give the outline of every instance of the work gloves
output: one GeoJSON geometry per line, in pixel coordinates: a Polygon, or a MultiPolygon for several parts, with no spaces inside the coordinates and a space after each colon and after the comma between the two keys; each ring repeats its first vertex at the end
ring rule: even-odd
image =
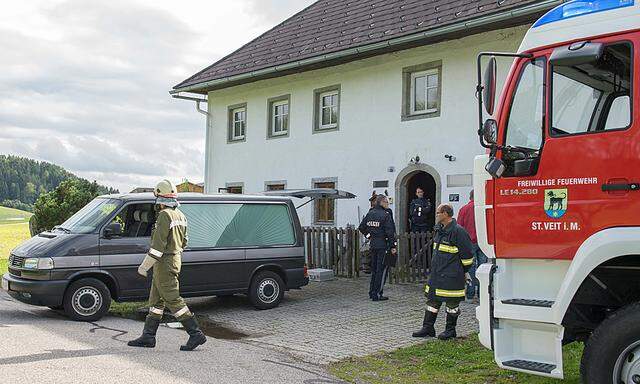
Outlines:
{"type": "Polygon", "coordinates": [[[157,260],[147,254],[144,259],[140,266],[138,268],[138,274],[139,274],[144,277],[147,277],[148,273],[148,272],[153,266],[156,262],[157,260]]]}

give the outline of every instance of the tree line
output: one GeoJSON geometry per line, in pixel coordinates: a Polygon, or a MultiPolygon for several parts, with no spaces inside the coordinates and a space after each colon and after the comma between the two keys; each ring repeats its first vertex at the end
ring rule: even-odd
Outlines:
{"type": "Polygon", "coordinates": [[[119,193],[116,189],[100,185],[95,182],[91,183],[74,175],[58,165],[12,155],[0,155],[0,205],[32,212],[34,205],[40,196],[54,190],[65,180],[76,180],[81,181],[81,185],[91,189],[92,194],[100,194],[119,193]]]}

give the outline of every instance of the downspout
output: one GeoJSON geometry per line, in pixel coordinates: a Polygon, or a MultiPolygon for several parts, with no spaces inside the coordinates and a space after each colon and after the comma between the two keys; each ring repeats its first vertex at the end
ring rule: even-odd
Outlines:
{"type": "Polygon", "coordinates": [[[211,125],[212,123],[211,115],[208,111],[208,106],[206,111],[201,108],[201,103],[203,102],[208,104],[208,100],[206,97],[202,98],[181,95],[179,94],[172,94],[171,97],[173,98],[194,101],[196,107],[196,111],[206,116],[206,123],[205,146],[205,158],[204,183],[204,192],[209,193],[210,184],[207,179],[209,178],[210,164],[210,155],[212,150],[210,146],[211,142],[211,138],[210,137],[212,133],[211,125]]]}

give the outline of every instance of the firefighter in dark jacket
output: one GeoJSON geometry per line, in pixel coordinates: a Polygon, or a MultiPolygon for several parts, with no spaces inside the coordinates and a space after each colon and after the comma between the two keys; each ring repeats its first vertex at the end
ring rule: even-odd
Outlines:
{"type": "Polygon", "coordinates": [[[395,241],[395,230],[391,216],[385,209],[388,199],[383,195],[376,196],[376,203],[373,209],[371,209],[363,219],[359,227],[359,231],[370,240],[370,251],[372,259],[372,270],[369,294],[370,300],[377,301],[387,300],[387,297],[382,296],[382,287],[384,279],[385,256],[388,250],[394,255],[396,254],[395,241]]]}
{"type": "Polygon", "coordinates": [[[427,304],[422,328],[418,331],[413,333],[412,337],[435,337],[434,325],[440,308],[443,302],[446,303],[446,330],[437,337],[442,340],[456,338],[456,330],[457,320],[460,313],[459,304],[465,297],[465,282],[470,279],[468,272],[473,263],[473,247],[469,236],[465,229],[458,225],[453,217],[453,208],[449,205],[443,204],[438,207],[436,213],[436,221],[431,269],[428,283],[425,287],[425,294],[427,298],[427,304]]]}
{"type": "Polygon", "coordinates": [[[411,232],[428,232],[428,219],[432,208],[431,201],[424,197],[424,190],[419,186],[416,190],[416,197],[411,201],[409,211],[411,232]]]}

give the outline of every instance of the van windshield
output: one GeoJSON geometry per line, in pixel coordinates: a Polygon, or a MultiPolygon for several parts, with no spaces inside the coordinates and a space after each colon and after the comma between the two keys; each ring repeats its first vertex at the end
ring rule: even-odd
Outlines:
{"type": "Polygon", "coordinates": [[[75,233],[82,234],[95,232],[100,225],[122,204],[122,201],[117,199],[103,198],[96,198],[81,209],[59,226],[54,227],[54,230],[58,230],[70,233],[75,233]]]}

